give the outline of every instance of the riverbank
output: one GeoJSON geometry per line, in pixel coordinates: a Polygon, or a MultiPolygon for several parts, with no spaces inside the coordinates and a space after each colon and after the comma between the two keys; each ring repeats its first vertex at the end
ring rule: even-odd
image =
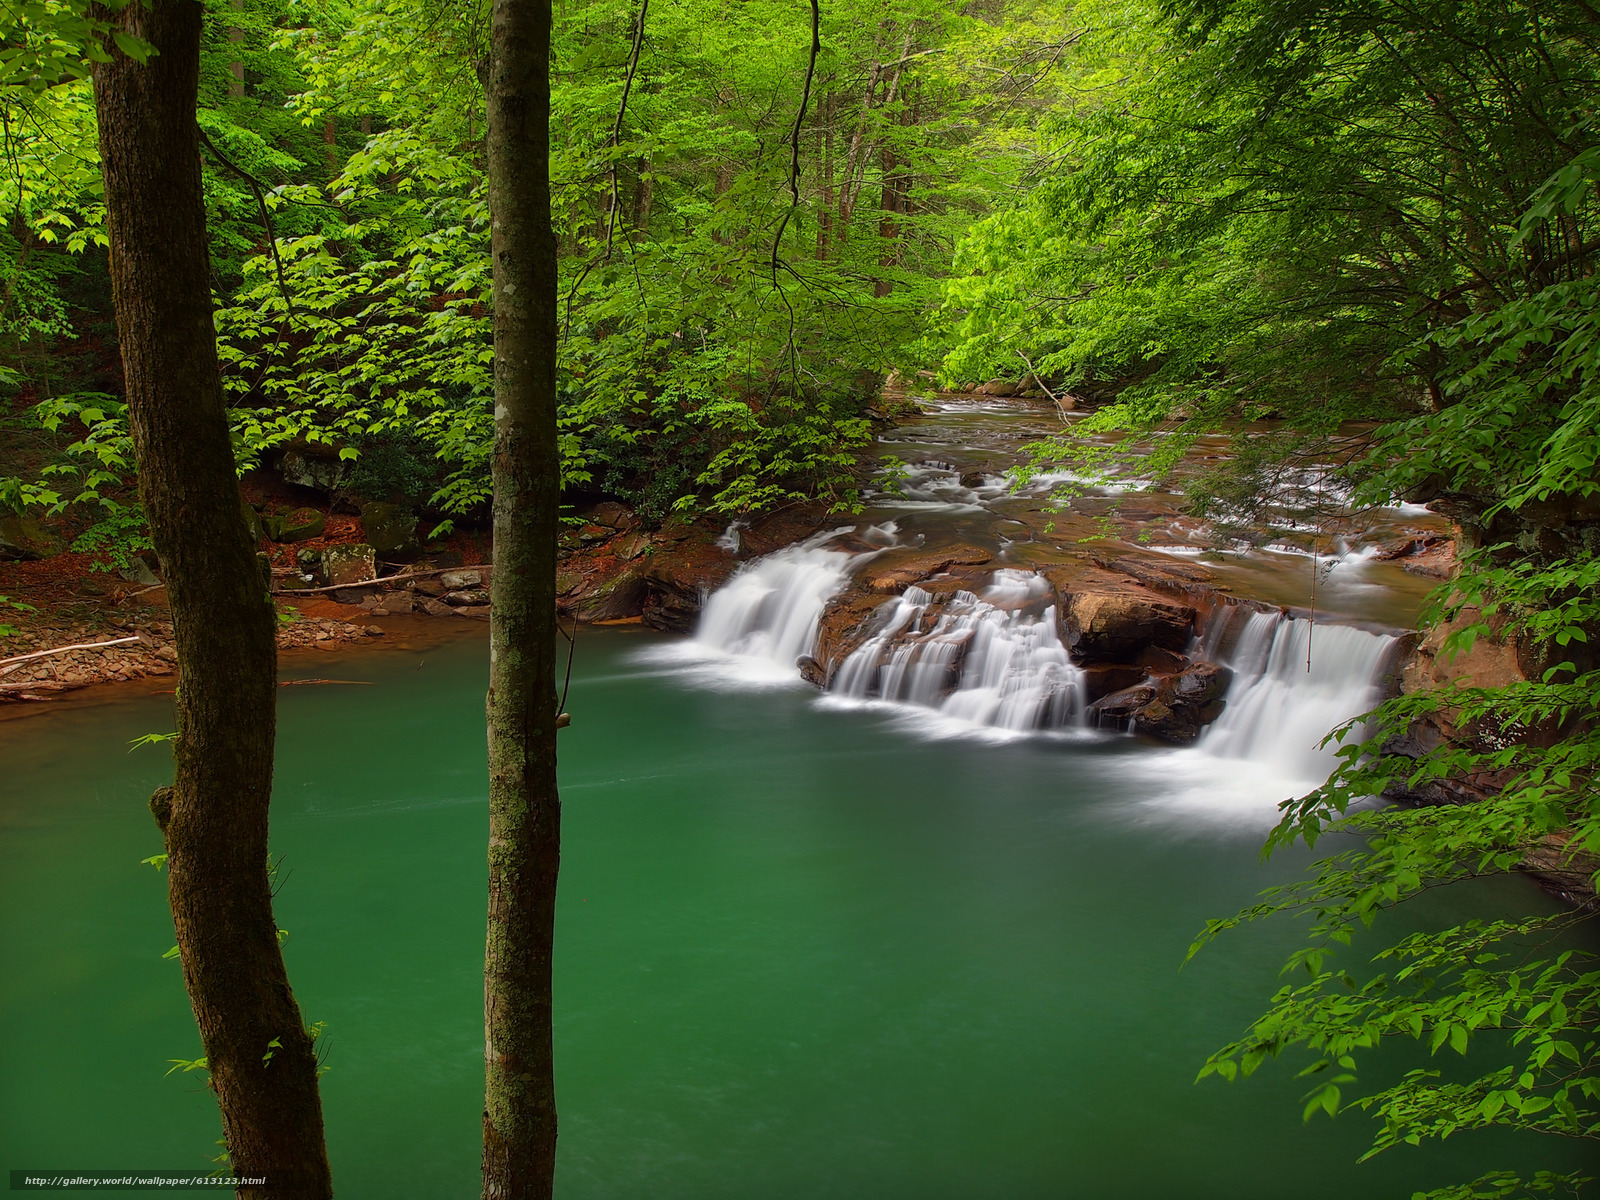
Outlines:
{"type": "MultiPolygon", "coordinates": [[[[1028,442],[1060,429],[1063,417],[1051,404],[978,392],[897,409],[898,422],[883,431],[862,487],[865,511],[855,518],[800,504],[749,520],[673,517],[653,523],[614,499],[576,504],[567,514],[557,581],[559,611],[575,623],[634,621],[669,633],[693,631],[706,598],[748,563],[825,531],[890,524],[900,532],[834,600],[822,638],[842,662],[873,631],[869,618],[886,600],[911,588],[971,591],[998,568],[1036,572],[1054,589],[1062,639],[1110,685],[1096,699],[1135,684],[1149,671],[1174,678],[1193,664],[1173,659],[1208,611],[1241,604],[1394,632],[1408,629],[1426,591],[1454,568],[1450,522],[1416,507],[1360,515],[1335,527],[1265,529],[1253,545],[1184,514],[1180,495],[1137,481],[1086,481],[1046,476],[1019,485],[1013,473],[1028,442]]],[[[415,545],[415,518],[387,504],[366,505],[359,516],[333,511],[327,497],[284,478],[254,476],[245,482],[245,511],[272,570],[281,617],[279,648],[351,646],[381,638],[387,621],[402,616],[449,622],[486,619],[492,588],[492,547],[483,531],[455,533],[444,544],[415,545]]],[[[18,631],[0,641],[0,704],[35,703],[106,683],[170,675],[176,658],[160,585],[146,561],[118,574],[82,554],[60,553],[34,561],[0,563],[0,594],[13,604],[0,618],[18,631]],[[79,645],[95,647],[15,662],[21,656],[79,645]]],[[[1147,731],[1193,737],[1195,722],[1144,721],[1147,731]]],[[[805,669],[808,678],[823,684],[830,669],[825,657],[805,669]]],[[[1197,457],[1215,460],[1222,447],[1205,444],[1197,457]]]]}

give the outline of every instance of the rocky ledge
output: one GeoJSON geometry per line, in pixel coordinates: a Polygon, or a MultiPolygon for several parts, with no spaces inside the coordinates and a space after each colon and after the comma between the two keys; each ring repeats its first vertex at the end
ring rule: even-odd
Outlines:
{"type": "MultiPolygon", "coordinates": [[[[1180,744],[1192,742],[1223,710],[1232,674],[1228,667],[1190,657],[1188,650],[1197,634],[1239,611],[1273,611],[1267,606],[1226,596],[1177,566],[1131,558],[1112,567],[1090,561],[1038,571],[1049,587],[1029,603],[1040,612],[1054,611],[1059,638],[1082,673],[1083,700],[1090,723],[1180,744]]],[[[815,655],[801,660],[801,675],[818,687],[832,687],[846,661],[870,675],[931,630],[947,615],[967,611],[992,585],[997,564],[989,553],[968,545],[928,550],[891,550],[874,557],[824,609],[815,655]],[[900,600],[913,588],[920,609],[915,623],[902,622],[900,600]],[[876,659],[862,664],[861,653],[876,659]]],[[[947,671],[946,693],[957,686],[970,640],[950,642],[940,660],[947,671]]]]}

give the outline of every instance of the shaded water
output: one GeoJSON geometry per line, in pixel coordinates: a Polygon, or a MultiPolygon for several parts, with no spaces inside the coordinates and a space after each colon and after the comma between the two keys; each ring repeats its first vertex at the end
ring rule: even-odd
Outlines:
{"type": "MultiPolygon", "coordinates": [[[[1179,972],[1183,949],[1204,918],[1232,911],[1297,865],[1255,859],[1277,777],[1225,804],[1187,795],[1195,752],[1154,752],[1129,740],[934,741],[890,711],[829,711],[801,684],[750,687],[707,668],[639,660],[663,640],[629,630],[584,631],[562,745],[565,844],[557,961],[561,1200],[609,1197],[1176,1200],[1400,1196],[1494,1166],[1537,1164],[1542,1146],[1474,1135],[1356,1166],[1372,1128],[1358,1115],[1301,1125],[1293,1070],[1271,1065],[1246,1085],[1192,1084],[1199,1062],[1260,1010],[1296,929],[1271,925],[1232,936],[1179,972]]],[[[482,1066],[481,989],[485,820],[482,708],[486,644],[475,637],[439,649],[319,658],[300,673],[370,681],[376,686],[284,689],[273,839],[286,875],[277,903],[291,974],[308,1019],[328,1021],[324,1103],[341,1197],[475,1196],[482,1066]]],[[[162,879],[137,861],[160,848],[143,800],[170,772],[157,749],[125,754],[127,738],[171,727],[168,699],[153,697],[0,724],[0,954],[0,1164],[8,1168],[203,1167],[218,1131],[214,1106],[194,1075],[162,1076],[167,1060],[200,1053],[176,965],[159,957],[172,941],[162,879]]],[[[1431,920],[1546,903],[1515,883],[1441,898],[1431,920]]]]}

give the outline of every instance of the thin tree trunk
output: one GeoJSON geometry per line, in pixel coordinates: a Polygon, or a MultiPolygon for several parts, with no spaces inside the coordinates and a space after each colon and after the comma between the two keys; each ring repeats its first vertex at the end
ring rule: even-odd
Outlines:
{"type": "Polygon", "coordinates": [[[636,232],[647,236],[653,204],[653,175],[651,159],[647,156],[638,158],[635,162],[637,183],[634,198],[634,210],[632,224],[636,232]]]}
{"type": "MultiPolygon", "coordinates": [[[[886,270],[896,263],[896,249],[894,243],[898,236],[898,227],[894,218],[899,209],[898,185],[899,181],[899,161],[892,145],[886,143],[882,153],[883,184],[881,189],[879,234],[882,245],[879,260],[880,267],[886,270]]],[[[875,280],[874,295],[881,298],[893,292],[893,280],[884,275],[875,280]]]]}
{"type": "Polygon", "coordinates": [[[275,618],[262,569],[242,518],[216,353],[196,117],[202,5],[194,0],[157,0],[97,14],[157,48],[145,66],[108,45],[111,61],[93,67],[104,181],[110,267],[142,503],[167,584],[183,678],[176,702],[175,780],[150,801],[166,839],[169,892],[183,972],[219,1105],[232,1171],[269,1182],[238,1190],[243,1197],[323,1198],[331,1195],[313,1042],[289,987],[272,911],[268,861],[268,821],[275,729],[275,618]]]}
{"type": "MultiPolygon", "coordinates": [[[[228,93],[235,98],[245,96],[245,68],[242,59],[235,59],[229,63],[230,80],[228,93]]],[[[228,27],[228,39],[235,53],[240,53],[245,36],[244,30],[237,25],[228,27]]],[[[231,7],[236,11],[242,11],[244,7],[244,0],[231,0],[231,7]]]]}
{"type": "Polygon", "coordinates": [[[835,94],[830,92],[822,107],[822,168],[823,182],[818,224],[816,258],[825,262],[829,255],[833,222],[834,188],[834,120],[836,108],[835,94]]]}
{"type": "Polygon", "coordinates": [[[550,0],[494,0],[487,80],[488,176],[492,232],[496,416],[493,466],[495,565],[488,714],[490,795],[488,926],[485,969],[486,1093],[483,1127],[483,1194],[486,1200],[546,1199],[552,1195],[557,1131],[552,1052],[552,957],[559,850],[560,811],[556,775],[556,617],[555,576],[559,471],[556,437],[555,358],[557,332],[556,247],[551,225],[548,161],[550,0]]]}

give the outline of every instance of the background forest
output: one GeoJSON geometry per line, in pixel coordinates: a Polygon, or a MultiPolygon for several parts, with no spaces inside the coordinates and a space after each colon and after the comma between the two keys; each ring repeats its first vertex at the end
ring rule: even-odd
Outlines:
{"type": "MultiPolygon", "coordinates": [[[[1143,476],[1173,467],[1198,434],[1268,420],[1272,433],[1238,438],[1233,461],[1189,484],[1194,507],[1238,526],[1335,452],[1331,504],[1428,503],[1460,524],[1466,567],[1431,615],[1448,649],[1520,636],[1530,677],[1510,686],[1416,692],[1391,702],[1327,787],[1288,809],[1273,844],[1353,830],[1370,839],[1248,915],[1291,909],[1314,917],[1302,978],[1247,1035],[1206,1067],[1231,1078],[1296,1043],[1318,1051],[1307,1111],[1337,1112],[1358,1084],[1355,1055],[1392,1035],[1465,1052],[1474,1034],[1492,1028],[1502,1060],[1468,1081],[1421,1069],[1356,1101],[1384,1118],[1378,1147],[1499,1123],[1570,1138],[1600,1138],[1600,975],[1562,948],[1575,914],[1414,935],[1359,979],[1329,966],[1334,950],[1380,911],[1449,882],[1516,869],[1532,846],[1600,854],[1595,660],[1600,504],[1600,302],[1593,263],[1600,248],[1600,13],[1586,3],[1048,2],[841,1],[823,5],[817,53],[806,8],[774,0],[567,1],[556,9],[552,186],[561,259],[561,435],[566,496],[619,498],[656,522],[677,508],[741,515],[808,499],[852,509],[885,377],[1023,381],[1094,404],[1074,433],[1134,433],[1143,476]],[[1465,778],[1481,803],[1361,809],[1373,793],[1428,800],[1465,778]]],[[[432,528],[486,515],[492,402],[481,6],[417,0],[347,3],[212,0],[201,80],[216,317],[241,469],[297,445],[350,464],[357,490],[422,507],[432,528]]],[[[6,403],[0,505],[16,517],[77,507],[79,548],[125,553],[139,544],[106,271],[92,100],[86,83],[51,57],[54,0],[6,8],[0,385],[6,403]]],[[[1121,451],[1063,438],[1033,448],[1040,466],[1112,467],[1121,451]]],[[[1550,1193],[1561,1180],[1493,1178],[1437,1195],[1550,1193]]]]}

